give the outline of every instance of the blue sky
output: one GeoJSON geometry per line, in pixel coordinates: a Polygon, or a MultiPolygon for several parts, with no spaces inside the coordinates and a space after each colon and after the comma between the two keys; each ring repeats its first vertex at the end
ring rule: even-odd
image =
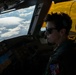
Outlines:
{"type": "Polygon", "coordinates": [[[31,7],[26,8],[15,11],[3,14],[0,14],[0,41],[1,41],[11,38],[23,35],[26,35],[28,31],[31,20],[34,10],[35,6],[31,6],[31,7]]]}

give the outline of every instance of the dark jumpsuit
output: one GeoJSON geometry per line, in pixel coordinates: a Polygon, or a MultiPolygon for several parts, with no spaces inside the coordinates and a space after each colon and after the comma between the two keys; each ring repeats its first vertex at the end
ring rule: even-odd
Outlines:
{"type": "Polygon", "coordinates": [[[75,41],[69,40],[65,41],[55,50],[55,51],[53,55],[51,55],[51,56],[48,63],[46,70],[44,75],[76,75],[76,43],[73,42],[75,41]]]}

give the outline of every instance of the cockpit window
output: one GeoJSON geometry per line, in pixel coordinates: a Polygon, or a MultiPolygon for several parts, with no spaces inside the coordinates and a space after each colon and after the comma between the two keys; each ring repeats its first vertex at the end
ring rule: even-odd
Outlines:
{"type": "Polygon", "coordinates": [[[30,24],[32,17],[35,7],[35,5],[33,6],[29,6],[31,7],[21,9],[14,11],[2,14],[0,14],[0,41],[15,37],[25,35],[27,35],[30,24]]]}

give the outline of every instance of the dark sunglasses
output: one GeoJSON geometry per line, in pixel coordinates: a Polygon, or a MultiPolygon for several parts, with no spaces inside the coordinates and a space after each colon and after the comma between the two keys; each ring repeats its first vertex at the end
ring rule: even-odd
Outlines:
{"type": "Polygon", "coordinates": [[[57,28],[49,28],[47,29],[46,27],[46,34],[52,34],[52,31],[57,28]]]}

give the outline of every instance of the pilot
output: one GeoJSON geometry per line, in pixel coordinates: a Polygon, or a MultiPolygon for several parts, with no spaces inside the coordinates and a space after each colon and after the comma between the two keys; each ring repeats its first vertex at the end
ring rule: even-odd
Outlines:
{"type": "Polygon", "coordinates": [[[70,30],[72,26],[72,20],[70,16],[68,14],[64,13],[60,12],[62,13],[53,13],[49,14],[45,17],[46,27],[46,34],[45,32],[47,39],[47,41],[52,44],[55,44],[56,46],[54,50],[52,51],[54,51],[52,55],[50,56],[49,61],[46,68],[44,75],[76,75],[76,53],[75,49],[76,43],[75,45],[74,41],[70,40],[68,37],[70,30]]]}

